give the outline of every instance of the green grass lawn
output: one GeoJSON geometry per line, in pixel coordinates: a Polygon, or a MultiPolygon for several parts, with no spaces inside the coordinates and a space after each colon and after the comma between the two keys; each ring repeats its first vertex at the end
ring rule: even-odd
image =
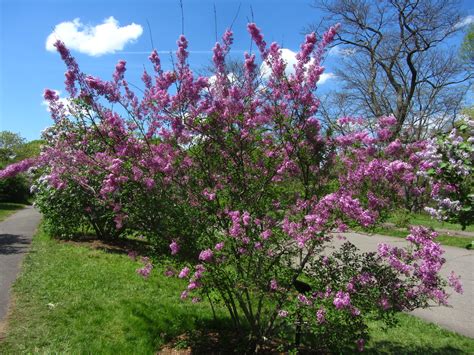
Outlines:
{"type": "MultiPolygon", "coordinates": [[[[409,233],[408,225],[419,225],[435,229],[443,229],[455,231],[461,231],[462,229],[461,225],[444,222],[440,222],[431,218],[429,215],[418,213],[413,213],[407,214],[403,211],[395,211],[387,220],[388,223],[392,223],[396,225],[402,221],[407,224],[403,227],[399,226],[391,226],[386,224],[366,229],[359,227],[354,227],[354,231],[359,231],[401,238],[405,238],[409,233]]],[[[447,233],[440,232],[438,237],[436,240],[443,245],[451,246],[470,249],[474,247],[474,237],[471,238],[453,235],[447,235],[447,233]]],[[[468,226],[465,231],[474,232],[474,226],[468,226]]]]}
{"type": "MultiPolygon", "coordinates": [[[[426,227],[430,227],[434,229],[446,229],[456,231],[461,231],[463,227],[459,224],[454,224],[446,222],[441,222],[435,219],[432,219],[429,215],[422,213],[410,213],[408,217],[409,219],[409,224],[414,225],[421,225],[426,227]]],[[[388,218],[387,222],[396,223],[397,221],[397,216],[395,215],[388,218]]],[[[474,232],[474,225],[466,227],[465,231],[474,232]]]]}
{"type": "Polygon", "coordinates": [[[24,208],[25,205],[21,204],[4,202],[0,202],[0,221],[2,221],[3,220],[17,211],[23,208],[24,208]]]}
{"type": "MultiPolygon", "coordinates": [[[[472,242],[474,239],[462,237],[450,236],[441,234],[437,237],[436,241],[443,245],[445,245],[463,248],[472,248],[473,246],[472,242]]],[[[371,234],[372,233],[383,235],[396,237],[401,238],[406,238],[409,233],[409,231],[402,230],[380,226],[369,230],[371,234]]],[[[359,228],[355,230],[363,231],[363,229],[359,228]]]]}
{"type": "MultiPolygon", "coordinates": [[[[217,321],[213,320],[212,312],[207,303],[194,304],[179,299],[179,294],[186,285],[182,280],[165,277],[162,268],[156,267],[146,281],[134,272],[141,264],[131,260],[117,249],[106,251],[69,243],[59,243],[41,232],[34,239],[31,252],[24,261],[22,274],[14,286],[14,305],[4,339],[0,341],[0,354],[35,353],[80,353],[153,354],[161,347],[184,333],[192,333],[198,338],[201,330],[225,328],[229,324],[227,316],[221,309],[216,309],[217,321]]],[[[377,323],[371,323],[372,341],[367,345],[370,353],[387,353],[454,354],[474,352],[474,340],[447,331],[407,315],[400,314],[401,326],[387,331],[382,331],[377,323]]],[[[189,340],[180,337],[177,343],[182,347],[188,347],[189,340]]],[[[200,336],[199,343],[207,343],[211,337],[200,336]]]]}

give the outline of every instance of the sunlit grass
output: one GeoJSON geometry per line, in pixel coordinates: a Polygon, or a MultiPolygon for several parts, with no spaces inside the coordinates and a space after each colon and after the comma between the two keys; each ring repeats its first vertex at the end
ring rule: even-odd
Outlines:
{"type": "MultiPolygon", "coordinates": [[[[410,225],[421,225],[426,227],[430,227],[434,229],[444,229],[456,231],[462,231],[462,227],[460,224],[456,224],[445,222],[439,221],[426,214],[422,213],[410,213],[408,216],[410,225]]],[[[396,223],[396,216],[390,216],[387,221],[392,223],[396,223]]],[[[465,231],[474,232],[474,225],[466,227],[465,231]]]]}
{"type": "MultiPolygon", "coordinates": [[[[126,254],[116,249],[107,252],[76,244],[56,242],[41,231],[34,239],[31,252],[25,259],[23,271],[14,288],[15,306],[10,316],[6,336],[0,343],[0,353],[82,353],[153,354],[165,344],[171,342],[179,347],[187,347],[191,343],[185,338],[176,338],[183,333],[198,335],[201,345],[210,340],[199,333],[207,329],[229,329],[229,321],[225,312],[217,306],[217,320],[214,320],[210,306],[206,303],[194,304],[179,299],[179,295],[186,285],[184,281],[164,276],[164,268],[157,266],[148,280],[138,276],[135,271],[141,264],[128,258],[126,254]]],[[[474,340],[450,332],[410,316],[400,314],[400,327],[383,332],[378,323],[370,323],[372,339],[368,344],[368,351],[372,353],[474,353],[474,340]]]]}

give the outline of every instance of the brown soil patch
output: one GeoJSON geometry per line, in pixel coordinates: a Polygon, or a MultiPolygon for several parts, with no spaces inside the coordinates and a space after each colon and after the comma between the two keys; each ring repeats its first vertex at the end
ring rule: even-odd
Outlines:
{"type": "Polygon", "coordinates": [[[16,302],[14,295],[12,295],[8,306],[8,310],[4,320],[0,321],[0,343],[5,339],[7,330],[8,322],[11,316],[11,314],[15,306],[16,302]]]}
{"type": "Polygon", "coordinates": [[[82,236],[74,239],[66,240],[59,240],[60,243],[73,245],[78,246],[84,246],[91,249],[96,250],[101,250],[109,253],[122,254],[126,254],[131,251],[135,251],[140,255],[146,255],[149,250],[149,245],[146,241],[142,240],[120,238],[108,240],[99,240],[94,236],[82,236]]]}
{"type": "MultiPolygon", "coordinates": [[[[158,351],[156,355],[180,355],[203,354],[209,355],[226,354],[242,354],[249,353],[246,339],[239,337],[233,330],[226,330],[224,331],[197,331],[190,334],[186,333],[179,336],[167,344],[158,351]]],[[[258,353],[265,354],[284,354],[285,352],[280,350],[284,344],[274,341],[266,343],[258,348],[258,353]]]]}

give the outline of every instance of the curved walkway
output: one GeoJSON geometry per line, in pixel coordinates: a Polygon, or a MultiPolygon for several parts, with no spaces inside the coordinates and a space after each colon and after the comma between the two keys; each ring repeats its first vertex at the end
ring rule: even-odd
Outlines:
{"type": "Polygon", "coordinates": [[[35,233],[41,218],[40,213],[30,206],[28,206],[9,217],[0,223],[0,324],[6,316],[10,299],[10,295],[11,287],[17,276],[20,270],[22,260],[24,256],[28,251],[32,238],[35,233]]]}
{"type": "MultiPolygon", "coordinates": [[[[463,285],[464,293],[460,295],[453,291],[451,296],[448,301],[450,307],[442,306],[436,306],[426,309],[418,309],[410,313],[421,318],[439,325],[440,326],[472,338],[474,338],[474,251],[456,247],[442,246],[446,262],[440,272],[442,276],[447,277],[452,271],[461,276],[461,280],[463,285]]],[[[364,252],[376,251],[378,244],[382,242],[393,245],[400,246],[407,245],[407,240],[400,238],[377,235],[367,235],[350,232],[343,234],[346,238],[364,252]]]]}

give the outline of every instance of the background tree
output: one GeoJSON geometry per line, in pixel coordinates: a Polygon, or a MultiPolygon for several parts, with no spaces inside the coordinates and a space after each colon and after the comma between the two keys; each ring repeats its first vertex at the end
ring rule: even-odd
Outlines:
{"type": "Polygon", "coordinates": [[[9,131],[0,131],[0,161],[4,164],[12,162],[15,159],[19,149],[25,143],[25,139],[21,137],[18,133],[14,133],[9,131]]]}
{"type": "MultiPolygon", "coordinates": [[[[20,134],[8,131],[0,131],[0,170],[13,163],[21,161],[28,158],[38,156],[40,152],[40,147],[43,142],[40,140],[35,140],[30,142],[26,142],[25,138],[21,137],[20,134]]],[[[23,203],[27,202],[30,195],[30,180],[23,174],[0,180],[0,202],[16,202],[23,203]]]]}
{"type": "Polygon", "coordinates": [[[474,66],[474,24],[471,24],[464,38],[463,42],[461,46],[461,55],[462,57],[472,69],[474,66]]]}
{"type": "Polygon", "coordinates": [[[331,93],[327,100],[323,100],[323,114],[326,120],[333,121],[340,113],[342,107],[351,114],[371,118],[393,114],[398,121],[394,138],[402,133],[409,140],[422,138],[431,130],[435,130],[453,122],[459,111],[472,74],[467,72],[457,52],[449,48],[453,44],[448,41],[460,30],[461,17],[459,8],[456,1],[447,0],[383,0],[379,1],[367,0],[316,0],[314,6],[324,11],[326,15],[320,25],[309,27],[325,28],[328,23],[341,22],[341,29],[336,37],[335,44],[342,59],[335,73],[342,82],[344,90],[340,93],[331,93]]]}

